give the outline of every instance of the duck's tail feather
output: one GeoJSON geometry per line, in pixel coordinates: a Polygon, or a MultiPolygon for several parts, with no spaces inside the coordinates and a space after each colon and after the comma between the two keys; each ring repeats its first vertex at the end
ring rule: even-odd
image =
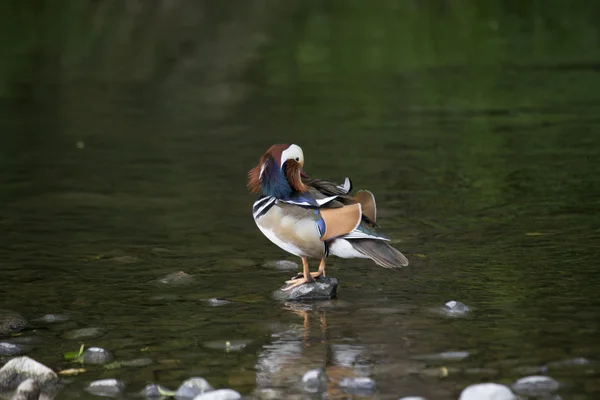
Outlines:
{"type": "Polygon", "coordinates": [[[376,264],[385,268],[397,268],[409,265],[408,259],[399,251],[387,243],[386,241],[370,239],[353,239],[348,241],[355,250],[373,260],[376,264]]]}

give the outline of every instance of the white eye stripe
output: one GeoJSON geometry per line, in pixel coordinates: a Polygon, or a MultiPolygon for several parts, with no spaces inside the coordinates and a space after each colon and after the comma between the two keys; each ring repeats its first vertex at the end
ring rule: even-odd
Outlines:
{"type": "Polygon", "coordinates": [[[281,157],[281,162],[280,167],[282,167],[284,163],[288,160],[292,160],[292,159],[298,162],[303,162],[303,151],[298,145],[292,144],[287,149],[282,152],[281,157]]]}

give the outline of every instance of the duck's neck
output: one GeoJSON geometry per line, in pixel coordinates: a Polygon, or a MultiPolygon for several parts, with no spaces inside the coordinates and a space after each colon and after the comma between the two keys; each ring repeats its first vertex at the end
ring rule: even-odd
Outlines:
{"type": "Polygon", "coordinates": [[[261,187],[263,196],[271,196],[280,199],[288,199],[292,194],[294,192],[292,188],[289,184],[282,169],[278,167],[278,166],[274,160],[266,164],[262,176],[262,182],[261,187]]]}

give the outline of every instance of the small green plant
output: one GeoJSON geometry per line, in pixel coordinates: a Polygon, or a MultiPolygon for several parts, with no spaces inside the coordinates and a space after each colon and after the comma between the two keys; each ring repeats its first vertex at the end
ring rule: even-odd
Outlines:
{"type": "Polygon", "coordinates": [[[65,360],[69,360],[77,362],[82,362],[82,357],[84,350],[84,345],[83,343],[78,351],[64,353],[63,357],[64,357],[65,360]]]}

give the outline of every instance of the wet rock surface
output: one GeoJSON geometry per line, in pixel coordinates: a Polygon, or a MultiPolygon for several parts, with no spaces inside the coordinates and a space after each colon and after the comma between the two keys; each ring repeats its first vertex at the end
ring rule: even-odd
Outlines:
{"type": "Polygon", "coordinates": [[[165,285],[187,285],[192,283],[195,281],[195,277],[183,271],[178,271],[166,275],[156,280],[157,283],[165,285]]]}
{"type": "Polygon", "coordinates": [[[140,395],[148,399],[161,398],[170,397],[171,390],[161,385],[153,384],[149,384],[144,387],[140,393],[140,395]]]}
{"type": "Polygon", "coordinates": [[[13,333],[19,332],[26,327],[28,323],[26,319],[20,314],[10,310],[0,309],[0,336],[4,336],[9,335],[13,333]]]}
{"type": "Polygon", "coordinates": [[[90,347],[84,350],[83,356],[83,362],[87,364],[105,364],[112,361],[114,358],[112,354],[108,351],[102,348],[96,347],[90,347]]]}
{"type": "Polygon", "coordinates": [[[462,317],[467,315],[472,311],[469,307],[463,303],[459,301],[452,300],[447,302],[437,310],[440,314],[451,317],[462,317]]]}
{"type": "Polygon", "coordinates": [[[11,342],[0,342],[0,356],[11,356],[22,355],[32,350],[32,346],[24,344],[17,343],[11,342]]]}
{"type": "Polygon", "coordinates": [[[63,338],[71,340],[76,340],[98,338],[105,334],[105,329],[100,327],[86,327],[88,328],[83,328],[71,330],[66,332],[62,335],[63,338]]]}
{"type": "Polygon", "coordinates": [[[321,277],[313,282],[304,284],[287,291],[281,290],[288,286],[288,283],[281,288],[273,293],[273,298],[280,301],[292,301],[315,300],[325,300],[335,298],[337,294],[338,282],[337,278],[321,277]]]}
{"type": "Polygon", "coordinates": [[[32,322],[49,324],[63,322],[70,320],[69,316],[61,314],[46,314],[42,316],[33,320],[32,321],[32,322]]]}
{"type": "Polygon", "coordinates": [[[286,260],[277,260],[275,261],[270,261],[263,264],[266,267],[270,268],[274,268],[280,271],[291,271],[298,270],[300,267],[298,263],[292,261],[286,260]]]}
{"type": "Polygon", "coordinates": [[[354,394],[368,394],[374,392],[376,388],[376,384],[374,380],[368,377],[356,377],[352,378],[343,378],[339,383],[340,388],[349,393],[354,394]]]}
{"type": "Polygon", "coordinates": [[[97,396],[112,397],[117,397],[123,394],[125,389],[125,386],[123,382],[117,379],[104,379],[91,382],[85,389],[88,392],[92,394],[97,396]]]}
{"type": "Polygon", "coordinates": [[[321,369],[313,369],[308,371],[303,375],[302,379],[302,383],[304,390],[310,393],[317,393],[326,390],[328,380],[324,369],[320,368],[321,369]]]}
{"type": "Polygon", "coordinates": [[[0,393],[14,390],[22,383],[30,379],[36,382],[42,391],[51,392],[55,391],[58,380],[58,376],[54,371],[42,364],[26,356],[10,359],[0,370],[0,393]]]}
{"type": "Polygon", "coordinates": [[[181,384],[175,393],[175,397],[178,399],[194,398],[197,396],[213,390],[215,389],[203,378],[199,377],[194,377],[188,379],[181,384]]]}
{"type": "Polygon", "coordinates": [[[527,396],[535,396],[549,394],[554,392],[559,389],[560,385],[557,381],[550,377],[541,375],[534,375],[518,379],[512,386],[512,390],[517,394],[527,396]]]}
{"type": "Polygon", "coordinates": [[[517,398],[507,386],[495,383],[481,383],[468,386],[461,393],[459,400],[517,400],[517,398]]]}
{"type": "Polygon", "coordinates": [[[242,398],[238,392],[231,389],[221,389],[208,392],[203,394],[195,397],[194,400],[241,400],[242,398]]]}
{"type": "Polygon", "coordinates": [[[41,388],[39,383],[32,378],[28,378],[19,385],[16,391],[11,398],[11,400],[36,400],[40,398],[41,388]]]}

